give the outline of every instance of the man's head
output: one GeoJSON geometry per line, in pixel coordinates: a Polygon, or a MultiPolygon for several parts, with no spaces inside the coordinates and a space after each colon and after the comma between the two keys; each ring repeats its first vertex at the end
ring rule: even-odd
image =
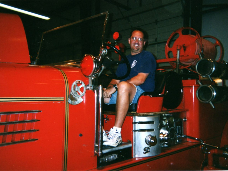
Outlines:
{"type": "Polygon", "coordinates": [[[143,49],[145,44],[146,44],[145,35],[144,31],[140,29],[135,29],[131,32],[130,39],[129,37],[128,41],[130,45],[131,51],[131,55],[135,55],[141,53],[143,49]]]}

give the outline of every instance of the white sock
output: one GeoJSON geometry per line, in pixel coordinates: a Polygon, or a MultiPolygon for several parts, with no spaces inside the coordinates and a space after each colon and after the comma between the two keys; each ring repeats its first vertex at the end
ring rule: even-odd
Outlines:
{"type": "Polygon", "coordinates": [[[113,129],[117,131],[119,133],[121,133],[121,128],[117,127],[114,126],[113,129]]]}

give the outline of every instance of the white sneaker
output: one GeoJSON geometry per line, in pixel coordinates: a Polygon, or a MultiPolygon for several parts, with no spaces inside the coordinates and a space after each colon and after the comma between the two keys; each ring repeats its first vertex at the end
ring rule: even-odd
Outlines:
{"type": "Polygon", "coordinates": [[[106,132],[107,131],[103,130],[103,142],[107,141],[108,137],[106,132]]]}
{"type": "Polygon", "coordinates": [[[112,147],[116,147],[122,143],[122,140],[121,133],[120,133],[116,130],[115,130],[112,128],[111,128],[106,142],[103,143],[103,145],[112,146],[112,147]]]}

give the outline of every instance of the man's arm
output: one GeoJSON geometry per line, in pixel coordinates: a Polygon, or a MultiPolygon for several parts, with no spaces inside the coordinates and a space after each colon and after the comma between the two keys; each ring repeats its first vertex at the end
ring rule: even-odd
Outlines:
{"type": "Polygon", "coordinates": [[[110,88],[112,88],[114,85],[119,84],[120,80],[112,79],[108,86],[107,85],[107,89],[110,88]]]}
{"type": "Polygon", "coordinates": [[[116,90],[114,86],[115,85],[119,83],[120,81],[121,80],[112,79],[108,86],[107,85],[107,89],[104,90],[103,94],[104,98],[110,98],[111,96],[116,90]]]}
{"type": "Polygon", "coordinates": [[[137,86],[143,84],[148,76],[150,74],[148,73],[137,73],[139,74],[135,76],[128,80],[126,81],[137,86]]]}

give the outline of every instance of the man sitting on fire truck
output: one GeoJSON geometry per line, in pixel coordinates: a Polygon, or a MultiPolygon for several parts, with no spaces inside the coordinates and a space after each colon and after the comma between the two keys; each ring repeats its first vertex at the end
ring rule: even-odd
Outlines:
{"type": "MultiPolygon", "coordinates": [[[[130,64],[131,68],[130,74],[125,78],[121,80],[112,79],[111,81],[103,93],[104,103],[109,104],[116,104],[116,118],[114,127],[109,130],[108,136],[104,130],[103,133],[103,137],[104,145],[112,146],[115,147],[122,143],[121,130],[123,124],[130,105],[136,103],[137,103],[138,99],[143,92],[153,92],[155,87],[155,79],[156,61],[153,55],[149,52],[144,50],[144,47],[146,43],[147,39],[146,33],[141,29],[134,29],[131,33],[128,42],[130,45],[131,50],[131,54],[127,56],[127,58],[130,64]]],[[[126,72],[126,67],[119,65],[116,72],[116,76],[121,76],[121,74],[126,72]]]]}

